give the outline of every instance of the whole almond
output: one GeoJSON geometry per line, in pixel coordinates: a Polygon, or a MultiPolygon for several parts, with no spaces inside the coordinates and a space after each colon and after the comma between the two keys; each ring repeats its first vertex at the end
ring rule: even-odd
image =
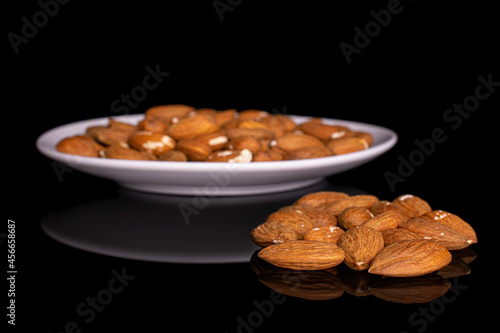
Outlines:
{"type": "Polygon", "coordinates": [[[287,134],[277,137],[271,145],[275,145],[278,148],[288,153],[298,149],[305,148],[313,147],[324,146],[323,142],[317,138],[313,136],[305,134],[287,133],[287,134]]]}
{"type": "Polygon", "coordinates": [[[230,150],[237,149],[248,149],[254,154],[260,150],[261,148],[261,143],[260,139],[250,136],[243,136],[241,137],[233,138],[226,144],[225,148],[230,150]]]}
{"type": "Polygon", "coordinates": [[[265,140],[273,140],[275,136],[273,132],[271,130],[267,129],[259,129],[241,128],[235,127],[237,128],[230,128],[226,130],[226,135],[230,141],[231,140],[232,140],[239,137],[247,137],[249,136],[254,137],[258,139],[265,140]]]}
{"type": "Polygon", "coordinates": [[[56,146],[56,149],[61,152],[69,154],[82,156],[93,157],[98,157],[100,149],[101,150],[105,148],[99,145],[99,144],[89,137],[85,135],[78,135],[71,137],[65,138],[58,142],[56,146]]]}
{"type": "Polygon", "coordinates": [[[271,245],[262,249],[258,254],[258,257],[276,266],[289,269],[298,270],[318,270],[327,269],[339,265],[344,259],[344,251],[339,247],[332,243],[301,240],[290,241],[280,244],[271,245]]]}
{"type": "Polygon", "coordinates": [[[150,153],[145,151],[141,151],[134,149],[130,148],[127,144],[123,143],[114,143],[107,147],[102,151],[102,157],[116,159],[139,160],[157,160],[156,156],[150,153]]]}
{"type": "Polygon", "coordinates": [[[283,160],[283,155],[275,151],[269,150],[265,150],[267,151],[260,150],[254,154],[253,162],[262,162],[279,161],[283,160]]]}
{"type": "Polygon", "coordinates": [[[336,244],[338,244],[339,240],[344,233],[344,230],[339,227],[335,226],[331,226],[325,225],[326,226],[312,228],[304,234],[303,239],[306,240],[316,241],[329,242],[336,244]]]}
{"type": "Polygon", "coordinates": [[[464,235],[467,239],[471,241],[471,244],[477,243],[477,236],[472,226],[456,215],[442,210],[433,210],[422,215],[423,218],[428,218],[445,225],[459,232],[464,235]]]}
{"type": "Polygon", "coordinates": [[[330,212],[335,215],[339,215],[345,209],[352,206],[356,206],[363,207],[369,210],[375,203],[380,200],[374,195],[363,194],[361,195],[357,195],[351,196],[345,199],[335,202],[327,207],[326,210],[330,212]]]}
{"type": "Polygon", "coordinates": [[[202,114],[196,114],[182,118],[168,127],[166,134],[173,138],[173,139],[177,141],[185,139],[190,139],[200,135],[215,132],[219,130],[219,126],[216,121],[214,116],[209,115],[201,113],[202,114]]]}
{"type": "Polygon", "coordinates": [[[174,149],[177,143],[170,137],[162,133],[145,131],[137,131],[130,135],[127,142],[131,147],[140,151],[144,151],[153,154],[157,156],[164,153],[174,149]]]}
{"type": "Polygon", "coordinates": [[[393,211],[387,211],[387,212],[379,214],[364,222],[362,225],[368,227],[381,231],[396,228],[404,222],[403,218],[400,214],[393,211]]]}
{"type": "Polygon", "coordinates": [[[293,206],[298,207],[308,216],[312,223],[313,227],[332,226],[338,226],[338,220],[336,216],[322,209],[314,208],[299,206],[293,206]]]}
{"type": "Polygon", "coordinates": [[[296,232],[297,239],[302,239],[303,235],[309,230],[312,229],[313,225],[311,221],[307,215],[300,211],[284,210],[279,210],[272,213],[266,218],[266,222],[272,221],[277,222],[284,224],[288,226],[296,232]]]}
{"type": "Polygon", "coordinates": [[[319,191],[317,192],[313,192],[305,195],[296,200],[294,204],[313,208],[319,208],[323,209],[332,204],[340,200],[349,198],[349,195],[347,193],[334,191],[319,191]]]}
{"type": "Polygon", "coordinates": [[[463,234],[448,226],[427,218],[413,218],[403,223],[400,227],[412,231],[420,237],[429,240],[433,240],[445,246],[449,250],[457,250],[465,248],[472,244],[473,240],[469,239],[463,234]]]}
{"type": "Polygon", "coordinates": [[[283,243],[287,241],[292,241],[297,239],[295,231],[288,226],[278,222],[271,221],[262,223],[251,231],[251,238],[254,243],[259,246],[264,247],[274,244],[283,243]]]}
{"type": "Polygon", "coordinates": [[[339,138],[345,136],[349,130],[347,127],[343,126],[334,125],[330,125],[315,121],[310,121],[300,124],[299,129],[305,133],[319,138],[321,140],[326,142],[334,138],[339,138]]]}
{"type": "Polygon", "coordinates": [[[428,202],[427,202],[421,198],[414,195],[408,194],[403,195],[399,195],[395,200],[394,198],[393,203],[400,207],[405,211],[408,216],[412,218],[421,216],[423,214],[432,210],[428,202]]]}
{"type": "Polygon", "coordinates": [[[207,144],[201,141],[194,139],[184,139],[186,140],[181,140],[176,144],[176,149],[184,153],[187,157],[189,161],[204,161],[212,152],[212,148],[207,144]]]}
{"type": "Polygon", "coordinates": [[[393,229],[388,229],[381,232],[384,239],[384,245],[386,246],[404,240],[414,239],[418,239],[422,237],[420,237],[416,234],[413,232],[406,229],[400,228],[391,228],[393,229]]]}
{"type": "Polygon", "coordinates": [[[170,124],[174,118],[180,119],[186,116],[190,113],[196,110],[194,107],[186,105],[178,104],[173,104],[169,105],[162,105],[154,106],[146,110],[145,113],[146,117],[152,117],[157,119],[166,124],[170,124]]]}
{"type": "Polygon", "coordinates": [[[385,247],[377,255],[372,262],[368,272],[374,274],[385,276],[402,277],[411,277],[424,275],[438,270],[451,262],[452,256],[445,246],[433,240],[419,239],[413,239],[411,240],[404,240],[385,247]]]}
{"type": "Polygon", "coordinates": [[[241,163],[246,163],[251,162],[253,158],[253,154],[250,150],[246,149],[239,150],[238,148],[234,150],[222,150],[211,153],[204,161],[207,162],[218,162],[241,163]]]}
{"type": "Polygon", "coordinates": [[[115,143],[123,142],[127,143],[128,139],[131,134],[129,131],[125,131],[120,129],[102,126],[91,126],[86,129],[86,135],[87,135],[101,144],[106,146],[115,143]]]}
{"type": "Polygon", "coordinates": [[[295,160],[308,159],[325,157],[332,156],[332,153],[327,147],[323,146],[316,146],[314,147],[310,147],[302,148],[289,152],[287,156],[286,154],[286,159],[289,160],[295,160]]]}
{"type": "Polygon", "coordinates": [[[345,229],[349,229],[361,225],[366,221],[374,217],[374,215],[365,207],[352,206],[344,209],[338,216],[338,222],[341,227],[345,229]]]}
{"type": "Polygon", "coordinates": [[[370,146],[365,138],[357,137],[341,137],[341,138],[329,140],[325,145],[331,150],[334,155],[341,155],[355,152],[364,150],[369,148],[370,146]]]}
{"type": "Polygon", "coordinates": [[[359,271],[368,269],[372,261],[376,256],[384,247],[384,242],[382,234],[378,231],[374,229],[366,227],[359,226],[347,230],[341,237],[337,245],[344,250],[345,256],[344,263],[352,269],[359,271]]]}
{"type": "Polygon", "coordinates": [[[187,158],[186,154],[179,150],[172,150],[158,156],[158,160],[163,161],[173,161],[184,162],[188,161],[188,156],[187,158]]]}
{"type": "Polygon", "coordinates": [[[403,209],[399,206],[387,200],[380,200],[371,207],[370,211],[375,215],[376,215],[389,211],[394,211],[398,213],[403,217],[404,221],[406,221],[410,218],[403,209]]]}

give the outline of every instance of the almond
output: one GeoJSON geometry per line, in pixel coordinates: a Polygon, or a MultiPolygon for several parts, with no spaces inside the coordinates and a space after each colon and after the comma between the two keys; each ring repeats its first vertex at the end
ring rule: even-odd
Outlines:
{"type": "Polygon", "coordinates": [[[216,131],[218,132],[214,132],[206,134],[199,135],[192,139],[193,140],[197,141],[209,146],[210,147],[212,151],[220,150],[224,148],[228,142],[228,138],[226,136],[224,131],[216,131]]]}
{"type": "Polygon", "coordinates": [[[305,133],[316,137],[325,142],[329,141],[331,139],[335,139],[340,138],[346,135],[350,131],[348,127],[335,125],[330,125],[315,121],[310,121],[300,124],[299,129],[305,133]]]}
{"type": "Polygon", "coordinates": [[[85,135],[78,135],[76,136],[70,137],[62,139],[61,141],[57,143],[56,148],[58,151],[69,154],[82,156],[93,157],[99,157],[99,150],[104,149],[89,137],[85,135]]]}
{"type": "Polygon", "coordinates": [[[219,126],[216,121],[214,116],[206,114],[200,113],[202,114],[196,114],[179,119],[176,123],[171,124],[168,128],[166,134],[173,138],[176,141],[193,138],[200,135],[215,132],[219,130],[219,126]]]}
{"type": "Polygon", "coordinates": [[[341,237],[337,245],[344,250],[345,256],[344,263],[352,269],[359,271],[368,269],[372,261],[376,256],[384,247],[384,242],[382,234],[378,231],[367,227],[359,226],[347,230],[341,237]]]}
{"type": "Polygon", "coordinates": [[[332,156],[332,152],[327,148],[324,146],[318,146],[314,147],[310,147],[302,148],[289,152],[287,156],[286,157],[287,160],[295,160],[308,159],[325,157],[332,156]]]}
{"type": "Polygon", "coordinates": [[[228,109],[224,110],[220,110],[215,113],[215,118],[218,125],[221,126],[232,120],[237,118],[239,114],[238,113],[236,109],[228,109]]]}
{"type": "Polygon", "coordinates": [[[413,218],[418,217],[423,214],[432,210],[430,205],[424,200],[414,195],[410,194],[404,194],[406,195],[401,195],[394,199],[393,203],[402,208],[409,217],[413,218]]]}
{"type": "Polygon", "coordinates": [[[297,205],[313,208],[319,208],[323,209],[332,204],[343,199],[349,198],[348,194],[343,192],[329,191],[320,191],[307,194],[298,199],[294,204],[297,205]]]}
{"type": "Polygon", "coordinates": [[[261,148],[261,141],[257,138],[250,136],[241,136],[243,137],[239,137],[231,139],[225,146],[226,149],[231,149],[229,150],[238,149],[246,149],[250,150],[253,154],[257,153],[261,148]]]}
{"type": "Polygon", "coordinates": [[[356,206],[363,207],[369,210],[375,203],[379,201],[377,197],[373,195],[361,194],[363,195],[357,195],[351,196],[345,199],[335,202],[327,207],[326,210],[330,212],[335,215],[339,215],[344,209],[352,206],[356,206]]]}
{"type": "Polygon", "coordinates": [[[262,249],[258,254],[258,257],[278,267],[296,270],[320,270],[338,266],[344,259],[344,251],[339,247],[332,243],[301,240],[290,241],[280,244],[271,245],[262,249]]]}
{"type": "Polygon", "coordinates": [[[274,244],[283,243],[289,241],[297,240],[296,234],[294,230],[288,226],[278,222],[271,221],[263,223],[258,226],[251,231],[251,238],[254,243],[259,246],[264,247],[274,244]]]}
{"type": "Polygon", "coordinates": [[[305,148],[324,146],[323,142],[317,138],[311,135],[303,134],[287,133],[287,134],[277,137],[272,145],[276,145],[276,147],[288,153],[298,149],[305,148]]]}
{"type": "Polygon", "coordinates": [[[105,148],[102,152],[102,156],[106,158],[118,159],[137,160],[157,160],[156,156],[150,153],[143,151],[139,151],[135,149],[130,148],[127,144],[123,143],[115,143],[105,148]]]}
{"type": "Polygon", "coordinates": [[[275,161],[279,161],[283,160],[283,155],[275,151],[270,150],[264,151],[260,150],[254,154],[253,162],[262,162],[275,161]]]}
{"type": "Polygon", "coordinates": [[[211,153],[204,161],[209,162],[219,162],[240,163],[246,163],[251,162],[253,158],[253,154],[250,150],[246,149],[239,150],[235,149],[236,150],[222,150],[211,153]]]}
{"type": "Polygon", "coordinates": [[[170,124],[174,118],[180,119],[186,116],[191,112],[195,112],[195,108],[191,106],[179,104],[173,104],[169,105],[160,105],[149,108],[145,112],[146,117],[156,118],[165,124],[170,124]]]}
{"type": "Polygon", "coordinates": [[[286,225],[293,229],[297,235],[297,239],[302,239],[303,235],[309,230],[312,229],[313,225],[310,219],[304,212],[296,210],[297,211],[287,210],[279,210],[272,213],[266,218],[266,222],[272,221],[281,223],[286,225]]]}
{"type": "Polygon", "coordinates": [[[176,150],[172,150],[158,156],[158,160],[165,161],[180,161],[184,162],[188,161],[187,155],[182,152],[183,151],[176,150]]]}
{"type": "Polygon", "coordinates": [[[355,206],[345,208],[339,215],[338,218],[338,222],[341,227],[345,229],[349,229],[361,225],[366,221],[374,217],[374,215],[367,208],[355,206]]]}
{"type": "Polygon", "coordinates": [[[406,229],[400,228],[391,228],[393,229],[388,229],[381,232],[384,239],[384,245],[386,246],[404,240],[414,239],[418,239],[422,237],[420,237],[416,234],[413,232],[406,229]]]}
{"type": "Polygon", "coordinates": [[[403,209],[399,206],[387,200],[380,200],[380,201],[376,203],[372,206],[370,210],[374,215],[378,215],[385,212],[389,211],[393,211],[398,213],[403,217],[404,221],[406,221],[410,218],[403,209]]]}
{"type": "Polygon", "coordinates": [[[410,240],[404,240],[385,247],[378,254],[372,262],[368,271],[369,273],[386,276],[399,277],[411,277],[424,275],[438,270],[447,265],[451,262],[452,256],[445,246],[433,240],[419,239],[414,239],[410,240]]]}
{"type": "Polygon", "coordinates": [[[339,240],[344,233],[344,230],[339,227],[335,226],[330,226],[326,225],[321,227],[316,227],[308,231],[303,235],[303,239],[306,240],[316,241],[329,242],[336,244],[340,241],[339,240]]]}
{"type": "Polygon", "coordinates": [[[239,116],[238,119],[245,120],[250,120],[259,119],[270,116],[270,113],[266,111],[262,110],[250,109],[246,109],[248,110],[243,110],[239,112],[239,116]]]}
{"type": "Polygon", "coordinates": [[[357,137],[342,137],[337,139],[332,139],[327,142],[326,145],[332,152],[335,155],[341,155],[355,152],[364,150],[369,148],[370,146],[365,138],[357,137]]]}
{"type": "Polygon", "coordinates": [[[396,228],[403,223],[404,219],[400,214],[393,211],[389,211],[375,216],[372,218],[362,223],[362,225],[368,227],[381,231],[396,228]]]}
{"type": "Polygon", "coordinates": [[[320,209],[300,206],[292,206],[294,207],[298,207],[308,216],[312,223],[313,227],[332,226],[338,226],[338,220],[336,216],[324,210],[320,209]]]}
{"type": "Polygon", "coordinates": [[[456,215],[442,210],[433,210],[422,215],[421,217],[428,218],[445,225],[459,232],[464,235],[467,239],[471,241],[471,244],[477,243],[477,236],[472,226],[456,215]]]}
{"type": "Polygon", "coordinates": [[[131,133],[129,131],[125,131],[115,128],[108,127],[102,126],[92,126],[87,128],[86,133],[88,136],[100,143],[107,146],[112,144],[122,142],[127,143],[129,137],[131,133]]]}
{"type": "Polygon", "coordinates": [[[465,248],[472,244],[473,240],[469,239],[464,235],[456,230],[448,226],[427,218],[421,218],[413,218],[402,224],[401,227],[408,230],[412,231],[420,237],[429,240],[433,240],[445,246],[449,250],[457,250],[465,248]]]}
{"type": "Polygon", "coordinates": [[[208,158],[208,157],[212,152],[212,148],[207,144],[200,140],[192,139],[185,139],[187,140],[182,140],[177,143],[176,148],[177,149],[182,152],[186,155],[189,161],[203,161],[208,158]]]}
{"type": "Polygon", "coordinates": [[[265,129],[261,129],[239,128],[231,128],[226,130],[226,135],[230,141],[231,140],[232,140],[239,137],[246,137],[250,136],[258,139],[265,140],[273,140],[275,136],[273,132],[271,130],[265,129]]]}
{"type": "Polygon", "coordinates": [[[144,151],[152,154],[157,156],[164,153],[174,149],[176,144],[174,140],[170,137],[162,133],[145,131],[137,131],[130,135],[128,139],[128,143],[131,147],[140,151],[144,151]]]}

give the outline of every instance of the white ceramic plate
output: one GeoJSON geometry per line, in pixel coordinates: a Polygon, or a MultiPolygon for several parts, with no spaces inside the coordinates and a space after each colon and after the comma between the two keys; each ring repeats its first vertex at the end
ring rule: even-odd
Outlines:
{"type": "MultiPolygon", "coordinates": [[[[280,192],[312,185],[331,175],[346,171],[370,161],[392,148],[397,143],[397,134],[389,129],[374,125],[350,121],[322,118],[323,122],[327,124],[347,126],[353,130],[367,132],[374,137],[373,145],[368,149],[361,151],[342,155],[303,160],[239,163],[215,162],[190,162],[144,161],[109,159],[77,156],[58,152],[55,145],[65,137],[83,134],[89,126],[108,125],[109,117],[81,121],[57,127],[46,132],[38,138],[36,144],[39,151],[46,156],[79,171],[112,180],[126,188],[153,193],[202,196],[237,195],[248,195],[280,192]]],[[[112,117],[117,120],[133,124],[137,124],[145,116],[142,114],[112,117]]],[[[291,119],[298,124],[309,120],[312,117],[290,115],[291,119]]]]}

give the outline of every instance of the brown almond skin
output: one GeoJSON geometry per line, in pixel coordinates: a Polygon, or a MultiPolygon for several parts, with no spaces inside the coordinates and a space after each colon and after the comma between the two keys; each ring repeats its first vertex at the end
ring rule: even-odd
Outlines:
{"type": "Polygon", "coordinates": [[[264,248],[258,253],[258,257],[278,267],[296,270],[321,270],[330,268],[338,265],[344,261],[344,251],[339,247],[332,243],[301,240],[290,241],[280,244],[272,245],[264,248]]]}
{"type": "Polygon", "coordinates": [[[306,240],[316,241],[329,242],[336,244],[338,244],[341,237],[344,233],[344,230],[339,227],[335,226],[331,226],[325,225],[327,226],[317,227],[311,229],[304,234],[303,239],[306,240]]]}
{"type": "Polygon", "coordinates": [[[329,141],[332,137],[332,135],[339,138],[344,136],[349,130],[347,127],[341,126],[330,125],[315,121],[309,121],[304,123],[299,126],[299,129],[305,133],[316,137],[325,142],[329,141]]]}
{"type": "Polygon", "coordinates": [[[372,261],[376,256],[384,247],[384,242],[382,234],[378,231],[367,227],[359,226],[347,230],[341,237],[337,245],[344,250],[345,256],[344,263],[350,268],[357,271],[367,270],[369,268],[372,261]]]}
{"type": "Polygon", "coordinates": [[[158,156],[158,160],[163,161],[171,161],[184,162],[188,161],[186,154],[181,151],[177,150],[172,150],[170,151],[165,153],[158,156]]]}
{"type": "Polygon", "coordinates": [[[261,148],[261,141],[257,138],[249,136],[244,136],[240,137],[234,138],[228,142],[225,146],[226,149],[248,149],[254,154],[260,150],[261,148]]]}
{"type": "Polygon", "coordinates": [[[387,200],[380,200],[380,201],[376,203],[372,206],[370,210],[374,215],[378,215],[385,212],[390,211],[394,211],[398,213],[403,217],[404,221],[406,221],[410,218],[403,209],[399,206],[387,200]]]}
{"type": "Polygon", "coordinates": [[[406,229],[400,228],[391,228],[393,229],[388,229],[381,232],[384,239],[384,245],[386,246],[404,240],[414,239],[418,239],[422,237],[420,237],[416,234],[413,232],[406,229]]]}
{"type": "Polygon", "coordinates": [[[82,156],[93,157],[99,157],[98,152],[103,148],[99,148],[98,149],[99,145],[89,137],[84,135],[79,136],[75,136],[62,139],[56,146],[56,149],[61,152],[69,154],[82,156]]]}
{"type": "Polygon", "coordinates": [[[409,230],[413,232],[422,238],[436,241],[445,246],[449,250],[457,250],[465,248],[472,244],[474,242],[466,238],[466,236],[455,230],[445,225],[427,218],[412,218],[401,225],[401,228],[409,230]]]}
{"type": "Polygon", "coordinates": [[[342,228],[347,229],[362,225],[366,221],[374,217],[374,215],[367,208],[355,206],[351,206],[346,208],[339,214],[338,219],[339,224],[342,228]]]}
{"type": "Polygon", "coordinates": [[[295,231],[291,228],[281,223],[272,221],[263,223],[258,226],[251,231],[251,238],[254,243],[259,246],[264,247],[269,246],[274,244],[283,243],[289,241],[298,240],[295,231]]]}
{"type": "Polygon", "coordinates": [[[444,267],[450,263],[452,259],[451,253],[447,250],[445,246],[433,240],[419,239],[414,239],[410,240],[404,240],[385,247],[381,250],[372,262],[368,271],[370,273],[383,276],[402,277],[406,277],[421,276],[438,270],[444,267]]]}
{"type": "Polygon", "coordinates": [[[340,200],[349,198],[348,194],[343,192],[329,191],[319,191],[317,192],[309,193],[296,200],[294,204],[297,205],[313,208],[319,208],[324,209],[328,206],[340,200]]]}
{"type": "Polygon", "coordinates": [[[103,150],[104,154],[104,157],[109,158],[117,159],[138,160],[157,160],[156,156],[150,153],[144,151],[140,151],[128,147],[124,144],[116,143],[107,147],[103,150]]]}
{"type": "Polygon", "coordinates": [[[287,160],[295,160],[308,159],[325,157],[332,156],[332,153],[327,147],[323,146],[318,146],[314,147],[310,147],[302,148],[289,152],[287,156],[286,157],[287,160]]]}
{"type": "Polygon", "coordinates": [[[428,202],[427,202],[421,198],[414,195],[408,194],[404,194],[406,195],[401,195],[396,198],[392,202],[403,209],[407,215],[411,218],[418,217],[427,212],[432,211],[431,207],[428,202]]]}
{"type": "Polygon", "coordinates": [[[273,140],[275,136],[273,131],[266,129],[261,129],[239,128],[230,128],[226,130],[226,135],[230,141],[231,140],[232,140],[239,137],[248,136],[254,137],[261,140],[273,140]]]}
{"type": "Polygon", "coordinates": [[[186,105],[178,104],[173,104],[169,105],[162,105],[154,106],[146,110],[145,113],[146,117],[152,117],[157,119],[166,124],[170,124],[174,117],[179,119],[185,117],[190,113],[196,111],[194,107],[186,105]]]}
{"type": "Polygon", "coordinates": [[[327,207],[326,210],[330,212],[335,215],[339,215],[344,209],[352,206],[356,206],[363,207],[369,210],[375,203],[379,201],[379,200],[376,196],[372,195],[362,194],[364,195],[355,195],[348,198],[335,202],[327,207]]]}
{"type": "Polygon", "coordinates": [[[87,135],[101,144],[106,145],[110,145],[116,143],[122,142],[127,143],[128,139],[131,134],[129,131],[125,131],[115,128],[108,127],[102,126],[91,126],[86,129],[86,135],[87,135]]]}
{"type": "Polygon", "coordinates": [[[283,155],[275,151],[269,150],[265,150],[267,151],[260,150],[254,154],[253,162],[264,162],[279,161],[283,160],[283,155]]]}
{"type": "Polygon", "coordinates": [[[309,230],[312,229],[313,225],[309,217],[302,212],[294,211],[286,211],[279,210],[272,213],[266,218],[266,222],[273,221],[281,223],[286,225],[293,229],[297,235],[297,239],[302,239],[303,235],[309,230]]]}
{"type": "Polygon", "coordinates": [[[324,143],[316,137],[306,134],[302,134],[288,133],[276,138],[275,141],[276,147],[288,153],[299,149],[313,147],[324,146],[324,143]]]}
{"type": "Polygon", "coordinates": [[[366,140],[366,139],[359,137],[341,137],[343,138],[329,140],[325,145],[331,150],[334,155],[341,155],[355,152],[364,150],[369,148],[370,146],[366,140]]]}
{"type": "Polygon", "coordinates": [[[456,215],[442,210],[434,210],[421,215],[421,217],[430,219],[445,225],[459,232],[464,235],[467,239],[471,241],[471,244],[477,243],[477,236],[472,226],[456,215]]]}
{"type": "Polygon", "coordinates": [[[185,139],[191,139],[197,136],[210,133],[215,132],[219,130],[219,126],[216,121],[214,116],[206,114],[200,113],[201,114],[196,114],[179,119],[177,123],[174,123],[169,126],[166,133],[168,135],[177,141],[185,139]]]}
{"type": "Polygon", "coordinates": [[[127,143],[133,148],[142,151],[150,153],[157,156],[164,153],[174,149],[176,144],[174,140],[170,137],[162,133],[145,131],[137,131],[130,135],[127,143]]]}
{"type": "Polygon", "coordinates": [[[185,139],[187,140],[182,140],[177,143],[176,149],[184,153],[190,161],[204,161],[212,152],[212,148],[208,145],[201,141],[193,139],[185,139]]]}
{"type": "Polygon", "coordinates": [[[310,219],[313,228],[324,226],[338,226],[337,217],[321,209],[317,209],[295,205],[288,205],[290,206],[285,206],[279,209],[280,212],[290,211],[296,213],[302,214],[310,219]]]}
{"type": "Polygon", "coordinates": [[[387,211],[389,212],[382,213],[364,222],[362,225],[380,231],[396,228],[401,225],[404,221],[403,217],[400,214],[393,211],[387,211]]]}

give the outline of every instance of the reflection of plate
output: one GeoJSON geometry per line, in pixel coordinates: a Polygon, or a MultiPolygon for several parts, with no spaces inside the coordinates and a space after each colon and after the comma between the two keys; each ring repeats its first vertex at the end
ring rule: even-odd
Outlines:
{"type": "MultiPolygon", "coordinates": [[[[55,128],[44,133],[37,139],[37,149],[46,156],[80,171],[116,181],[124,187],[154,193],[213,196],[214,195],[245,195],[278,192],[304,187],[318,182],[327,176],[339,173],[353,168],[370,161],[392,148],[397,140],[397,135],[392,130],[374,125],[355,122],[330,119],[323,119],[323,123],[347,126],[357,131],[369,132],[375,139],[370,149],[343,155],[304,160],[250,163],[142,161],[107,159],[87,157],[65,154],[56,150],[55,146],[63,138],[84,133],[88,126],[107,125],[109,117],[105,117],[72,123],[55,128]]],[[[144,115],[127,115],[114,117],[118,120],[135,124],[142,119],[144,115]]],[[[306,121],[311,117],[297,116],[290,116],[297,124],[306,121]]]]}
{"type": "Polygon", "coordinates": [[[90,202],[48,215],[42,221],[42,230],[52,238],[64,244],[90,252],[122,258],[161,262],[190,263],[225,263],[248,262],[251,256],[258,247],[251,240],[250,231],[264,220],[267,215],[281,207],[291,204],[301,196],[314,191],[328,190],[341,191],[352,194],[364,193],[352,188],[334,187],[324,181],[310,187],[282,193],[240,197],[199,197],[150,194],[120,189],[116,198],[90,202]]]}

